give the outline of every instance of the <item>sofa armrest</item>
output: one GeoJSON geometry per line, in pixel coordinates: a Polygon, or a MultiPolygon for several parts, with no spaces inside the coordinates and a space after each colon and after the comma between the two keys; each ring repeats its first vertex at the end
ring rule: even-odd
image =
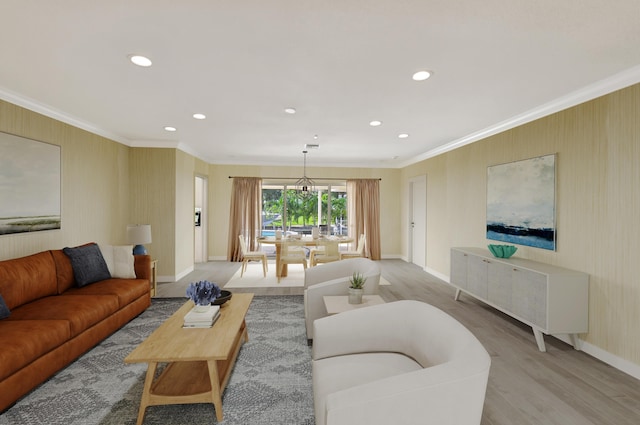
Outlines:
{"type": "Polygon", "coordinates": [[[471,350],[485,351],[472,333],[454,318],[441,310],[427,304],[410,300],[401,300],[354,310],[318,319],[313,324],[314,343],[312,354],[314,359],[318,359],[341,355],[369,352],[398,352],[410,356],[424,366],[447,362],[449,359],[466,353],[471,350]],[[436,341],[445,341],[448,343],[434,345],[436,341]]]}
{"type": "MultiPolygon", "coordinates": [[[[317,319],[327,316],[327,313],[323,298],[325,296],[348,295],[349,281],[352,275],[344,275],[330,280],[322,281],[306,287],[304,294],[305,320],[307,336],[308,339],[313,339],[313,322],[317,319]]],[[[374,295],[379,293],[379,288],[380,274],[376,264],[376,267],[371,274],[365,274],[366,280],[364,291],[364,295],[374,295]]],[[[328,265],[314,267],[307,270],[320,269],[328,265]]]]}
{"type": "Polygon", "coordinates": [[[305,273],[305,288],[323,282],[333,280],[344,277],[351,277],[355,271],[367,276],[380,275],[380,269],[378,263],[366,258],[352,258],[328,263],[321,266],[313,267],[308,268],[305,273]]]}
{"type": "Polygon", "coordinates": [[[398,302],[376,305],[360,309],[349,311],[315,320],[313,324],[313,330],[314,342],[312,352],[313,360],[342,355],[367,352],[401,352],[403,335],[397,331],[398,327],[392,306],[398,302]]]}
{"type": "Polygon", "coordinates": [[[459,370],[460,362],[437,366],[360,385],[336,392],[328,395],[325,406],[326,425],[350,425],[356,423],[365,423],[369,425],[384,425],[392,423],[411,424],[434,424],[443,425],[466,424],[479,424],[481,419],[489,371],[489,362],[486,369],[469,374],[459,370]]]}
{"type": "Polygon", "coordinates": [[[136,277],[139,279],[147,279],[150,283],[152,274],[151,269],[151,255],[134,255],[134,265],[136,277]]]}
{"type": "MultiPolygon", "coordinates": [[[[348,292],[350,277],[342,277],[336,279],[315,284],[305,289],[304,294],[305,316],[307,339],[313,339],[313,322],[317,319],[328,316],[323,298],[325,296],[346,296],[348,292]]],[[[376,274],[372,276],[366,276],[367,280],[364,289],[364,295],[373,295],[378,294],[379,282],[380,275],[376,274]]]]}
{"type": "Polygon", "coordinates": [[[333,280],[351,275],[353,272],[352,268],[338,262],[330,263],[321,266],[311,267],[305,271],[305,287],[309,287],[320,283],[333,280]]]}
{"type": "Polygon", "coordinates": [[[349,277],[343,277],[341,278],[315,284],[305,289],[304,293],[305,321],[308,339],[313,339],[313,322],[317,319],[327,316],[327,312],[324,303],[323,296],[339,295],[343,295],[347,294],[349,285],[349,277]]]}

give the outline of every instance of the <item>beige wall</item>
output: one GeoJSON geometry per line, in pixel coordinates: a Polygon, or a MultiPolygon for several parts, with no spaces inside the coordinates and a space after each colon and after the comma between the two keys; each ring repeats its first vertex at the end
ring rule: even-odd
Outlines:
{"type": "Polygon", "coordinates": [[[126,225],[129,220],[128,196],[129,172],[129,148],[120,144],[0,100],[0,131],[61,146],[62,164],[62,221],[60,230],[45,231],[26,234],[0,235],[0,260],[18,257],[50,249],[58,249],[68,246],[73,246],[91,241],[107,244],[126,244],[126,225]]]}
{"type": "MultiPolygon", "coordinates": [[[[209,252],[210,258],[217,259],[226,259],[227,255],[229,215],[232,181],[228,176],[240,176],[268,178],[272,177],[297,178],[302,177],[302,167],[284,167],[211,165],[209,182],[210,218],[212,225],[210,229],[209,252]]],[[[381,246],[383,258],[398,257],[401,249],[400,220],[400,208],[401,194],[397,189],[400,184],[400,171],[396,169],[383,169],[312,167],[307,167],[307,176],[319,181],[323,178],[381,178],[380,184],[381,212],[381,246]]]]}
{"type": "Polygon", "coordinates": [[[176,187],[177,151],[173,149],[130,148],[130,157],[131,180],[129,186],[130,200],[128,205],[130,212],[132,223],[150,224],[152,232],[152,243],[144,245],[153,259],[158,259],[158,272],[159,278],[163,276],[173,276],[176,272],[176,210],[177,196],[176,187]]]}
{"type": "Polygon", "coordinates": [[[176,271],[182,273],[193,270],[194,258],[194,237],[195,179],[195,158],[181,151],[177,151],[176,172],[176,200],[175,245],[176,271]]]}
{"type": "MultiPolygon", "coordinates": [[[[640,323],[640,153],[640,84],[628,88],[403,169],[401,185],[403,189],[402,229],[407,229],[406,216],[408,178],[427,174],[427,269],[443,276],[449,276],[449,248],[456,246],[484,246],[491,241],[485,240],[487,166],[553,153],[557,153],[557,248],[556,252],[519,246],[517,256],[590,273],[589,334],[581,336],[590,345],[640,366],[640,339],[637,328],[640,323]]],[[[405,236],[402,241],[403,256],[407,254],[407,241],[405,236]]]]}
{"type": "Polygon", "coordinates": [[[208,179],[209,165],[203,161],[183,152],[177,151],[177,168],[176,179],[177,183],[176,226],[176,275],[181,276],[188,272],[192,271],[194,267],[195,251],[195,230],[194,223],[195,201],[195,179],[196,175],[208,179]]]}
{"type": "Polygon", "coordinates": [[[136,222],[151,224],[153,242],[147,245],[148,252],[158,261],[158,281],[175,281],[194,269],[194,218],[195,196],[195,175],[208,177],[209,164],[177,149],[131,148],[131,212],[136,222]]]}

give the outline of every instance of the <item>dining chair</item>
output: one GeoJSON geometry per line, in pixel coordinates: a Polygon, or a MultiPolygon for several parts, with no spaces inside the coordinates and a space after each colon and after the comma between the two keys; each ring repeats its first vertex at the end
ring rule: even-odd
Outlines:
{"type": "Polygon", "coordinates": [[[340,253],[340,260],[351,258],[364,257],[364,251],[365,243],[366,239],[364,234],[361,234],[358,241],[357,246],[355,251],[345,251],[340,253]]]}
{"type": "Polygon", "coordinates": [[[340,260],[341,259],[339,251],[339,242],[336,240],[324,239],[318,241],[318,245],[317,249],[312,250],[310,254],[310,265],[311,267],[315,266],[320,263],[326,263],[340,260]]]}
{"type": "Polygon", "coordinates": [[[304,248],[304,242],[299,240],[283,240],[281,243],[281,250],[279,266],[279,270],[277,272],[278,282],[279,284],[283,271],[284,265],[293,264],[302,264],[306,271],[307,265],[306,252],[304,248]]]}
{"type": "Polygon", "coordinates": [[[265,252],[259,251],[248,251],[244,237],[241,235],[239,235],[241,250],[243,258],[243,262],[241,270],[241,277],[242,277],[249,261],[262,261],[263,271],[264,278],[266,277],[268,266],[267,257],[265,252]]]}

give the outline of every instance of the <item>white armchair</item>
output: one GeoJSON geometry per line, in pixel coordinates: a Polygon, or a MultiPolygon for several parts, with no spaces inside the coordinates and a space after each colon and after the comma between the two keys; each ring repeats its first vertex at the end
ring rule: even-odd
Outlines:
{"type": "Polygon", "coordinates": [[[367,278],[364,290],[365,295],[377,294],[380,280],[380,269],[377,263],[367,258],[354,258],[328,263],[307,269],[305,273],[305,286],[304,295],[305,317],[307,336],[309,340],[313,339],[313,321],[319,318],[327,316],[327,312],[323,300],[323,296],[348,294],[349,279],[355,271],[367,278]]]}
{"type": "Polygon", "coordinates": [[[486,350],[473,334],[460,323],[446,313],[426,303],[406,300],[349,311],[315,321],[312,369],[316,425],[396,424],[401,425],[478,425],[481,420],[491,360],[486,350]]]}

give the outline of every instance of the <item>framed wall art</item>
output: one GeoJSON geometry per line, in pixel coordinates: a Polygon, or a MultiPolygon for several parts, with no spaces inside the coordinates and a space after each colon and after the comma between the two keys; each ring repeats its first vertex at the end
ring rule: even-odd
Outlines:
{"type": "Polygon", "coordinates": [[[487,212],[486,235],[487,239],[535,247],[550,250],[556,250],[555,200],[556,186],[556,155],[552,154],[509,163],[491,166],[487,167],[487,212]]]}
{"type": "Polygon", "coordinates": [[[61,146],[54,145],[0,132],[0,235],[41,231],[61,228],[61,146]]]}

